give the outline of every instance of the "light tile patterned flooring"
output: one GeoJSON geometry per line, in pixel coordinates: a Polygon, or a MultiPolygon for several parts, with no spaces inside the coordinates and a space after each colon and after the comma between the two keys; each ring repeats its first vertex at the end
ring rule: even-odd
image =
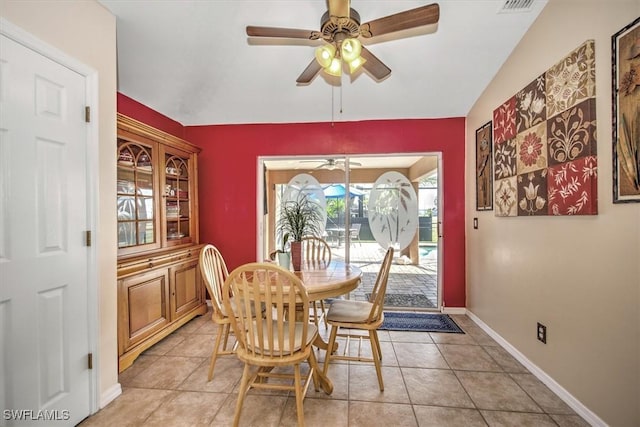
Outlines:
{"type": "MultiPolygon", "coordinates": [[[[465,315],[452,315],[454,319],[467,334],[379,331],[383,357],[384,392],[379,392],[374,365],[352,362],[332,363],[328,373],[334,384],[334,392],[329,396],[310,387],[304,402],[305,421],[307,426],[439,426],[549,426],[564,427],[589,425],[465,315]]],[[[105,426],[231,426],[243,364],[234,356],[221,356],[217,361],[214,379],[207,383],[209,357],[217,331],[208,314],[195,319],[145,352],[119,378],[124,393],[99,412],[82,423],[82,427],[105,426]]],[[[295,398],[289,393],[251,390],[246,398],[240,426],[296,426],[295,398]]],[[[329,334],[321,324],[320,330],[323,335],[329,334]]],[[[322,367],[324,355],[320,354],[319,359],[322,367]]]]}

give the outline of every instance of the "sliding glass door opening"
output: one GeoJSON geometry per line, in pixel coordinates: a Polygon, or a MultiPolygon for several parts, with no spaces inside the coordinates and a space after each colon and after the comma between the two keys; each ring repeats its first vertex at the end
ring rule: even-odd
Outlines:
{"type": "Polygon", "coordinates": [[[387,289],[385,309],[438,310],[441,305],[441,239],[438,232],[443,213],[440,207],[442,200],[442,188],[439,171],[441,163],[440,153],[416,153],[418,154],[296,157],[260,157],[259,162],[261,180],[258,205],[258,227],[260,231],[258,259],[266,259],[277,249],[282,249],[282,235],[278,235],[278,214],[282,203],[295,187],[295,194],[302,190],[312,193],[312,197],[321,201],[324,209],[322,223],[317,234],[329,243],[333,258],[358,265],[363,271],[363,283],[348,297],[358,300],[368,299],[386,248],[390,245],[396,249],[387,289]]]}

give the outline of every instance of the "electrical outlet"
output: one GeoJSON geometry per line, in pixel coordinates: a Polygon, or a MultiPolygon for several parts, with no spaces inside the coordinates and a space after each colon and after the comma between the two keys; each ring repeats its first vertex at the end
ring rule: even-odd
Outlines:
{"type": "Polygon", "coordinates": [[[547,330],[546,326],[538,322],[537,325],[537,339],[543,343],[546,344],[547,336],[547,330]]]}

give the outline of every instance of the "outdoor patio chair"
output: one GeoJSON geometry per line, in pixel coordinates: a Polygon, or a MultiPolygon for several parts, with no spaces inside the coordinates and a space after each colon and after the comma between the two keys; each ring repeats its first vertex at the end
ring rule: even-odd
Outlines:
{"type": "MultiPolygon", "coordinates": [[[[303,259],[308,262],[316,262],[320,261],[330,263],[332,255],[330,246],[325,239],[312,236],[307,236],[302,238],[302,245],[303,259]]],[[[329,328],[326,321],[326,309],[324,300],[313,301],[313,320],[317,327],[319,326],[318,315],[318,309],[321,313],[325,324],[325,328],[329,328]]]]}
{"type": "Polygon", "coordinates": [[[393,248],[389,248],[386,253],[377,276],[369,301],[337,300],[332,303],[326,316],[327,321],[331,326],[330,335],[323,370],[324,375],[327,375],[331,360],[345,360],[365,362],[374,362],[376,369],[380,391],[384,390],[381,368],[381,348],[377,333],[377,329],[381,326],[384,320],[383,307],[389,273],[393,257],[393,248]],[[331,354],[337,336],[348,338],[342,354],[331,354]],[[361,353],[363,339],[368,339],[370,342],[372,358],[363,357],[361,353]],[[358,356],[349,355],[349,341],[359,339],[358,356]],[[356,334],[357,330],[368,331],[368,335],[356,334]],[[338,333],[341,327],[349,331],[343,333],[338,333]]]}
{"type": "MultiPolygon", "coordinates": [[[[271,263],[250,263],[239,267],[232,271],[226,281],[223,290],[223,295],[234,295],[236,316],[231,318],[231,324],[238,342],[237,356],[245,365],[238,393],[233,425],[238,426],[245,397],[250,388],[269,389],[295,392],[298,426],[304,426],[303,401],[312,378],[315,390],[319,392],[319,369],[312,344],[318,335],[317,327],[309,321],[309,298],[305,287],[300,279],[291,272],[271,263]],[[303,372],[300,365],[306,361],[309,365],[309,369],[303,372]],[[251,310],[251,307],[271,307],[264,310],[251,310]],[[253,311],[262,313],[254,316],[253,311]],[[286,367],[293,367],[293,371],[286,367]]],[[[230,298],[224,298],[223,302],[227,311],[233,310],[230,298]]]]}
{"type": "Polygon", "coordinates": [[[355,224],[352,224],[350,228],[350,243],[354,243],[356,239],[361,247],[360,232],[362,224],[358,223],[355,224]]]}
{"type": "Polygon", "coordinates": [[[215,246],[208,244],[201,250],[199,262],[200,270],[209,295],[211,299],[211,303],[213,310],[212,317],[212,321],[219,326],[211,358],[208,374],[208,381],[212,381],[215,364],[218,355],[229,355],[235,352],[236,343],[228,350],[228,342],[230,327],[230,320],[227,314],[231,312],[225,309],[222,302],[222,290],[225,280],[229,273],[225,262],[219,251],[215,246]]]}

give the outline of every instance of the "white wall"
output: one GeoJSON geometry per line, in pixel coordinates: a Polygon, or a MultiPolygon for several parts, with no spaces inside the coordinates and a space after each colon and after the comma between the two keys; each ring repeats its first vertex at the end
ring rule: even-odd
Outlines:
{"type": "Polygon", "coordinates": [[[640,15],[640,0],[550,0],[532,27],[473,107],[467,119],[466,235],[467,239],[467,308],[557,382],[605,423],[618,427],[640,426],[640,204],[612,204],[611,35],[640,15]],[[584,217],[530,217],[500,218],[489,212],[475,212],[475,130],[492,118],[492,111],[531,81],[588,39],[594,39],[596,48],[596,90],[599,215],[584,217]],[[536,340],[536,321],[547,325],[548,341],[545,345],[536,340]],[[473,217],[479,218],[479,230],[472,229],[473,217]]]}
{"type": "Polygon", "coordinates": [[[97,244],[99,287],[98,291],[100,323],[100,335],[98,343],[99,359],[99,391],[102,404],[113,397],[113,390],[119,390],[117,374],[117,351],[116,236],[116,199],[115,195],[116,109],[116,19],[110,12],[93,0],[52,1],[40,0],[22,1],[0,0],[0,16],[45,42],[97,71],[99,80],[98,106],[99,138],[98,166],[99,183],[99,222],[94,240],[97,244]]]}

